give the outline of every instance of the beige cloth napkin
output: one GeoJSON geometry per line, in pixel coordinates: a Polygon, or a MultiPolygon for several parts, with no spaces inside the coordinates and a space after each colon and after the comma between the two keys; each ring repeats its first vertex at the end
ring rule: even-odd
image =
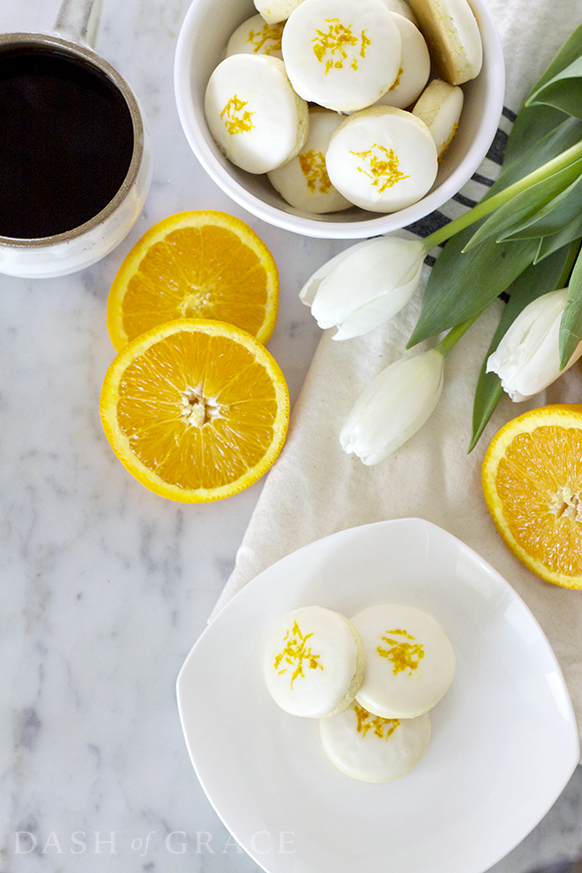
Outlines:
{"type": "MultiPolygon", "coordinates": [[[[237,556],[236,566],[215,609],[213,617],[232,595],[263,569],[298,548],[335,531],[385,519],[419,517],[439,525],[474,549],[512,585],[530,608],[546,634],[559,661],[571,696],[578,722],[582,727],[582,592],[569,591],[542,581],[513,557],[497,533],[484,502],[479,471],[488,442],[504,423],[532,407],[558,402],[582,402],[582,371],[577,365],[546,391],[527,403],[514,404],[504,396],[476,449],[467,456],[473,398],[478,372],[502,308],[501,302],[489,308],[447,357],[444,395],[427,424],[404,446],[379,464],[369,468],[341,449],[337,434],[357,398],[377,373],[401,356],[419,314],[421,295],[417,294],[396,318],[362,337],[336,343],[330,338],[334,331],[324,332],[293,413],[286,447],[269,474],[237,556]]],[[[579,0],[490,0],[505,50],[508,82],[505,104],[516,111],[536,80],[582,17],[579,0]]]]}

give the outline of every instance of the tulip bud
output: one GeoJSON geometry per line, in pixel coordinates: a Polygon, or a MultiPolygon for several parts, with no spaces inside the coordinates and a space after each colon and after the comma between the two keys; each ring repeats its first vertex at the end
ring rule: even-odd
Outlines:
{"type": "Polygon", "coordinates": [[[443,389],[444,355],[437,348],[427,352],[398,360],[380,373],[362,394],[352,410],[340,433],[340,443],[347,453],[353,452],[367,465],[372,465],[382,460],[406,442],[427,420],[435,408],[443,389]]]}
{"type": "Polygon", "coordinates": [[[339,340],[361,335],[391,318],[409,301],[420,281],[426,249],[422,241],[389,236],[371,239],[355,245],[329,261],[313,274],[300,292],[300,299],[310,307],[319,326],[324,329],[336,326],[338,330],[332,339],[339,340]]]}
{"type": "Polygon", "coordinates": [[[487,372],[494,372],[499,376],[503,390],[516,402],[527,400],[550,385],[582,355],[582,342],[578,346],[564,370],[560,371],[559,340],[560,320],[567,304],[568,288],[548,293],[532,301],[516,318],[487,362],[487,372]]]}

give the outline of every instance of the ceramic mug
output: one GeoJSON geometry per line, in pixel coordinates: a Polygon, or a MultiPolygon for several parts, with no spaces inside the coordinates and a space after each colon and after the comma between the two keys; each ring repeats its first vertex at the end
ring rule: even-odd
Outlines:
{"type": "Polygon", "coordinates": [[[63,0],[53,29],[45,34],[17,33],[0,35],[0,272],[18,277],[41,278],[61,276],[83,269],[107,255],[126,237],[142,210],[151,180],[152,166],[147,125],[135,95],[117,71],[93,51],[100,14],[101,0],[63,0]]]}

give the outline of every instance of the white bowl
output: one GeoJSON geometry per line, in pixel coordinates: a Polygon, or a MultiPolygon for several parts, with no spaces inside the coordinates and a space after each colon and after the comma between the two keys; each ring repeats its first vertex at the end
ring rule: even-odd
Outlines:
{"type": "Polygon", "coordinates": [[[204,113],[204,96],[209,76],[224,56],[227,42],[233,31],[244,21],[257,12],[251,0],[192,0],[178,38],[174,70],[175,97],[182,126],[192,150],[205,170],[226,194],[252,214],[270,224],[310,237],[348,239],[364,238],[387,233],[408,226],[443,205],[468,181],[485,156],[496,132],[503,105],[505,81],[503,55],[500,41],[485,0],[469,0],[480,27],[484,50],[483,68],[476,79],[464,85],[465,101],[458,131],[439,170],[435,183],[427,195],[415,204],[395,213],[380,215],[355,208],[320,216],[300,211],[287,204],[271,185],[266,176],[249,174],[230,163],[220,151],[209,132],[204,113]]]}

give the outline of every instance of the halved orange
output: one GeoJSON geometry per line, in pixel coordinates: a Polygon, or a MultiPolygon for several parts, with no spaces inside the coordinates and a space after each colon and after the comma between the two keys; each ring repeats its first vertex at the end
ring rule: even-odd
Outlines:
{"type": "Polygon", "coordinates": [[[214,211],[188,211],[169,216],[149,229],[126,256],[115,278],[109,294],[107,309],[107,326],[113,346],[118,352],[132,339],[155,326],[179,318],[204,318],[232,323],[250,333],[264,344],[270,338],[277,320],[279,281],[277,266],[267,246],[245,222],[226,213],[214,211]]]}
{"type": "Polygon", "coordinates": [[[506,424],[494,437],[486,453],[482,469],[482,483],[486,503],[501,537],[519,560],[544,580],[572,589],[582,589],[582,405],[551,405],[529,411],[506,424]]]}
{"type": "Polygon", "coordinates": [[[270,353],[250,334],[229,324],[207,320],[179,319],[148,331],[129,343],[115,359],[107,371],[101,392],[100,411],[103,428],[113,450],[126,469],[146,487],[164,497],[183,502],[206,502],[228,497],[250,486],[273,464],[284,443],[289,419],[289,395],[282,372],[270,353]]]}

